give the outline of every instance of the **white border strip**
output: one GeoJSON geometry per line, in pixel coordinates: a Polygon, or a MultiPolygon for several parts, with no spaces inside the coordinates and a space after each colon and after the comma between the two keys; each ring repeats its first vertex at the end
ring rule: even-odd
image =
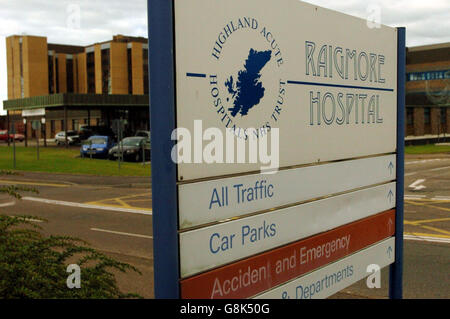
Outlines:
{"type": "Polygon", "coordinates": [[[2,203],[0,204],[0,208],[13,206],[15,205],[15,201],[11,201],[13,202],[2,203]]]}
{"type": "Polygon", "coordinates": [[[91,228],[92,231],[102,232],[114,234],[119,235],[121,235],[135,237],[149,239],[153,239],[153,236],[143,235],[130,233],[122,232],[115,231],[102,229],[96,228],[91,228]]]}
{"type": "Polygon", "coordinates": [[[306,275],[293,280],[274,289],[270,290],[255,297],[255,299],[316,299],[328,297],[344,289],[371,274],[373,272],[367,272],[369,265],[376,264],[381,268],[385,267],[394,262],[395,258],[395,237],[390,238],[354,254],[306,275]]]}
{"type": "Polygon", "coordinates": [[[55,200],[46,199],[33,197],[23,197],[22,200],[38,202],[55,205],[66,206],[79,208],[90,209],[94,209],[110,211],[123,212],[146,215],[152,215],[152,210],[143,210],[128,208],[113,207],[107,206],[95,205],[78,203],[74,202],[70,202],[55,200]]]}
{"type": "Polygon", "coordinates": [[[413,235],[404,235],[404,240],[424,241],[426,242],[445,243],[450,243],[450,238],[436,237],[425,236],[413,235]]]}
{"type": "Polygon", "coordinates": [[[259,211],[313,199],[391,181],[395,179],[396,173],[396,160],[395,155],[382,156],[353,160],[279,171],[275,174],[255,174],[181,185],[179,187],[179,221],[180,229],[183,229],[259,211]],[[242,196],[242,188],[248,189],[247,194],[251,191],[253,200],[248,201],[248,196],[242,196]],[[271,190],[267,189],[271,184],[271,190]],[[240,198],[238,202],[238,190],[240,198]],[[265,189],[260,188],[263,184],[265,189]],[[246,198],[243,203],[242,197],[246,198]],[[273,194],[269,198],[268,194],[273,194]]]}

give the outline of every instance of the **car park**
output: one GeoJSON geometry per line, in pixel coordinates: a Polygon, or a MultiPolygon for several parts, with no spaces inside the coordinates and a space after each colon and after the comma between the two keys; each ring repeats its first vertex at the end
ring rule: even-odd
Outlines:
{"type": "Polygon", "coordinates": [[[138,136],[125,138],[109,150],[108,158],[112,160],[118,159],[122,153],[123,160],[128,161],[134,161],[138,162],[143,160],[148,161],[150,160],[150,140],[144,137],[138,136]],[[142,157],[145,156],[145,158],[142,157]]]}
{"type": "Polygon", "coordinates": [[[81,147],[80,152],[81,157],[97,157],[104,158],[108,157],[109,150],[115,145],[111,137],[107,136],[99,136],[95,135],[90,137],[85,141],[81,147]]]}
{"type": "MultiPolygon", "coordinates": [[[[70,145],[75,145],[80,143],[80,139],[78,133],[75,131],[68,131],[67,134],[67,143],[70,145]]],[[[67,132],[63,131],[58,133],[55,135],[55,143],[58,145],[65,145],[66,143],[66,133],[67,132]]]]}

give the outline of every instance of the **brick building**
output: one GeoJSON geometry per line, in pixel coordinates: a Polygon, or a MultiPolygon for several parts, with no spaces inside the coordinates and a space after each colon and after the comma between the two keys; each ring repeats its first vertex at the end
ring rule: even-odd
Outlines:
{"type": "Polygon", "coordinates": [[[441,44],[413,47],[407,48],[406,75],[406,136],[444,136],[450,134],[450,42],[441,44]]]}
{"type": "Polygon", "coordinates": [[[123,118],[127,121],[129,132],[141,129],[149,130],[148,63],[148,42],[146,38],[115,35],[112,40],[87,46],[65,45],[47,43],[47,37],[14,35],[6,38],[8,85],[8,100],[4,102],[4,108],[8,113],[7,120],[15,123],[17,131],[26,133],[27,137],[33,137],[37,134],[51,139],[59,130],[79,130],[81,125],[110,125],[114,119],[123,118]],[[41,132],[35,132],[28,123],[34,120],[42,121],[46,119],[41,132]]]}

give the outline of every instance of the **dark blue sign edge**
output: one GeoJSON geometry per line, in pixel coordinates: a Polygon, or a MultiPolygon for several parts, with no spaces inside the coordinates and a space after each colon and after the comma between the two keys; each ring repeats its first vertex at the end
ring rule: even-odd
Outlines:
{"type": "Polygon", "coordinates": [[[171,138],[172,131],[176,128],[175,70],[174,19],[174,11],[173,1],[161,0],[148,0],[148,20],[149,54],[150,112],[152,151],[152,188],[153,230],[154,290],[156,299],[176,299],[180,298],[179,283],[178,208],[177,181],[177,168],[171,157],[171,151],[175,143],[171,138]]]}
{"type": "Polygon", "coordinates": [[[403,296],[403,235],[404,219],[404,162],[405,128],[405,93],[406,71],[406,29],[400,26],[397,30],[397,159],[396,166],[397,170],[396,175],[396,219],[395,224],[396,228],[395,233],[395,262],[390,266],[389,287],[389,297],[392,299],[401,299],[403,296]]]}

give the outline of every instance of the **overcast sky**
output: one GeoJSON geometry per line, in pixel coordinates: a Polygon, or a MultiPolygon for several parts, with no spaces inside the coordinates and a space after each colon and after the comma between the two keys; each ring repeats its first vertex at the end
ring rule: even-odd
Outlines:
{"type": "MultiPolygon", "coordinates": [[[[52,43],[86,45],[111,39],[113,35],[118,34],[147,37],[146,0],[0,0],[0,101],[7,99],[7,82],[5,42],[5,36],[16,34],[40,35],[48,37],[48,42],[52,43]]],[[[366,19],[379,16],[381,23],[390,26],[405,26],[407,30],[407,46],[413,46],[446,42],[450,42],[450,0],[308,0],[307,2],[366,19]]]]}

